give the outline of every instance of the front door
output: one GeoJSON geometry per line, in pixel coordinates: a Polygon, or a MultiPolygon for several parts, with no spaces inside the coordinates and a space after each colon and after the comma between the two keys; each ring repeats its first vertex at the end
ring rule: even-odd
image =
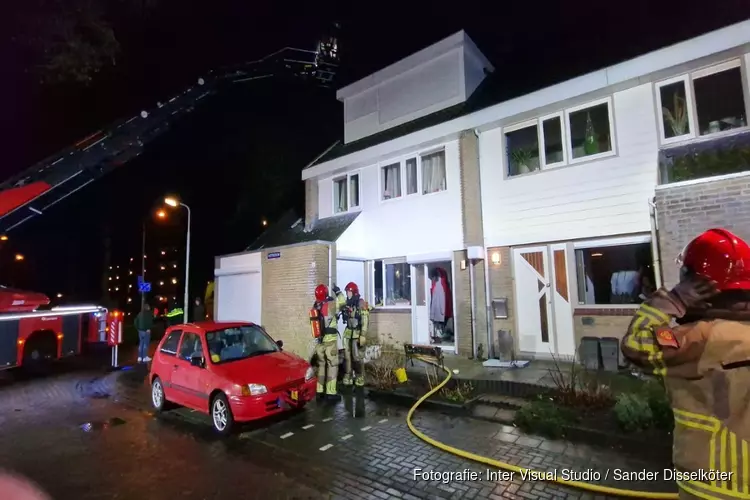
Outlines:
{"type": "Polygon", "coordinates": [[[413,341],[415,344],[426,345],[430,345],[429,310],[429,300],[430,281],[428,278],[427,264],[417,264],[412,266],[412,288],[414,291],[414,299],[412,309],[412,321],[413,341]]]}
{"type": "Polygon", "coordinates": [[[557,244],[548,246],[514,249],[515,286],[517,310],[518,345],[521,351],[531,353],[545,355],[557,355],[567,358],[572,357],[575,353],[572,310],[570,302],[570,288],[567,269],[567,250],[565,244],[557,244]]]}
{"type": "Polygon", "coordinates": [[[518,339],[518,344],[521,351],[535,353],[548,353],[553,352],[553,331],[550,322],[552,316],[551,305],[548,256],[546,246],[529,248],[514,249],[514,262],[516,291],[518,339]]]}
{"type": "Polygon", "coordinates": [[[451,350],[455,349],[455,323],[453,318],[455,314],[453,305],[452,261],[442,261],[423,264],[412,264],[412,288],[415,292],[412,308],[412,320],[413,342],[418,344],[439,346],[444,349],[451,350]],[[431,306],[434,297],[431,276],[436,273],[445,277],[445,286],[440,280],[442,293],[439,300],[444,300],[444,311],[447,316],[446,321],[440,325],[436,325],[431,319],[431,306]]]}

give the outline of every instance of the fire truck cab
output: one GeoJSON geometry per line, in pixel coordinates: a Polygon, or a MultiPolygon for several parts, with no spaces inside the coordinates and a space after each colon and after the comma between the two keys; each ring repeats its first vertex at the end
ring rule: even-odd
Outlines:
{"type": "Polygon", "coordinates": [[[0,370],[12,368],[44,361],[49,361],[80,354],[85,343],[96,343],[108,341],[107,332],[110,320],[122,314],[116,311],[110,312],[106,309],[95,305],[63,306],[49,308],[50,299],[43,294],[4,287],[0,286],[0,370]]]}

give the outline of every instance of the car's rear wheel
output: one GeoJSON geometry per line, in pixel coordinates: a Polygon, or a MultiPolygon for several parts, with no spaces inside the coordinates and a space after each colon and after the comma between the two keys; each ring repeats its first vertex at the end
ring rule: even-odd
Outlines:
{"type": "Polygon", "coordinates": [[[152,404],[156,412],[161,412],[169,410],[171,406],[169,402],[166,398],[164,391],[163,384],[158,376],[153,379],[152,384],[151,394],[152,398],[152,404]]]}
{"type": "Polygon", "coordinates": [[[211,403],[211,417],[214,430],[221,435],[225,436],[230,434],[234,425],[234,418],[230,406],[226,397],[223,393],[218,393],[213,399],[211,403]]]}

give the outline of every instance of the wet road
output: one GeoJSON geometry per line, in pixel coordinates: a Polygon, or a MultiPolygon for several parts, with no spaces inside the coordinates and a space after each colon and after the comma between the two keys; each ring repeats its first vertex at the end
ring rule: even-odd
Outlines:
{"type": "MultiPolygon", "coordinates": [[[[141,373],[134,371],[107,374],[79,370],[42,379],[0,382],[0,466],[19,472],[40,483],[55,499],[147,499],[290,498],[404,499],[427,498],[590,498],[594,496],[546,483],[485,479],[486,468],[433,448],[414,437],[405,425],[406,410],[360,398],[346,398],[336,405],[313,405],[304,411],[258,426],[244,426],[235,437],[223,439],[213,436],[207,417],[183,408],[155,418],[148,410],[149,393],[141,373]],[[478,480],[431,481],[413,476],[415,468],[439,472],[478,471],[483,476],[478,480]]],[[[422,412],[415,422],[432,436],[514,463],[533,467],[573,465],[582,469],[598,460],[611,462],[614,458],[572,446],[550,450],[498,426],[422,412]]]]}

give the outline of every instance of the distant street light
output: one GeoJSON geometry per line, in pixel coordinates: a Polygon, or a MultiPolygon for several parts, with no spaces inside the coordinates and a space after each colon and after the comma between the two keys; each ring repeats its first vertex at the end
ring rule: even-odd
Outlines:
{"type": "Polygon", "coordinates": [[[58,293],[57,296],[57,298],[62,298],[63,296],[63,294],[62,293],[58,293]]]}
{"type": "Polygon", "coordinates": [[[167,217],[166,211],[159,209],[156,213],[157,217],[163,219],[167,217]]]}
{"type": "Polygon", "coordinates": [[[184,294],[184,302],[183,306],[184,310],[184,323],[188,323],[189,295],[189,271],[190,249],[191,225],[191,211],[189,207],[174,197],[166,197],[164,200],[165,204],[172,207],[184,207],[187,211],[188,216],[187,220],[186,241],[185,275],[184,294]]]}
{"type": "Polygon", "coordinates": [[[25,260],[25,256],[24,255],[19,253],[15,255],[15,260],[17,261],[21,261],[25,260]]]}
{"type": "Polygon", "coordinates": [[[3,234],[4,235],[0,235],[0,241],[8,241],[8,236],[3,234]]]}
{"type": "Polygon", "coordinates": [[[267,222],[264,218],[264,220],[262,220],[262,224],[263,226],[267,226],[267,222]]]}

